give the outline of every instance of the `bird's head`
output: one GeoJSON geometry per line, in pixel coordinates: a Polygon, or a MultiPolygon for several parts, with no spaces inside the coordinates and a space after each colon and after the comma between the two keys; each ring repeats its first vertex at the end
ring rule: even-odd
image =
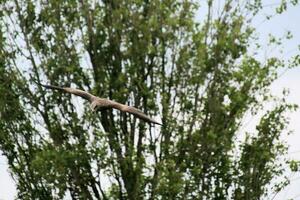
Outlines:
{"type": "Polygon", "coordinates": [[[94,113],[95,112],[98,110],[98,106],[96,102],[92,102],[90,105],[90,107],[94,113]]]}

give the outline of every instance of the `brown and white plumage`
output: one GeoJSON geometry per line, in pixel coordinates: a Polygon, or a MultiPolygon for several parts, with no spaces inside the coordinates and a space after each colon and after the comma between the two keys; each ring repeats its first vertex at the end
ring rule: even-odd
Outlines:
{"type": "Polygon", "coordinates": [[[156,124],[161,125],[163,125],[162,124],[151,118],[144,113],[140,110],[134,107],[128,106],[108,99],[100,98],[89,93],[85,91],[77,89],[65,87],[61,87],[49,85],[45,85],[41,84],[40,85],[48,89],[52,89],[61,91],[79,96],[89,101],[91,105],[91,107],[94,111],[113,108],[121,111],[129,113],[147,122],[156,124]]]}

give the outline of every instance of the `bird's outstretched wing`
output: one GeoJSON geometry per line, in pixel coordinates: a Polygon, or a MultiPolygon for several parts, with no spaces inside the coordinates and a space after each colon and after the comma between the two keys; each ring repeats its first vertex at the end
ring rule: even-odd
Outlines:
{"type": "Polygon", "coordinates": [[[107,108],[114,108],[120,110],[120,111],[129,113],[134,115],[134,116],[139,118],[147,122],[156,124],[161,125],[163,125],[162,124],[151,118],[144,113],[140,110],[134,107],[129,106],[115,102],[110,100],[97,97],[89,93],[82,90],[71,88],[65,87],[61,87],[49,85],[39,84],[40,85],[48,89],[52,89],[61,91],[73,94],[81,97],[89,101],[92,105],[95,104],[100,107],[107,108]]]}
{"type": "Polygon", "coordinates": [[[120,110],[120,111],[129,113],[147,122],[156,124],[161,125],[162,125],[162,124],[153,119],[140,110],[134,107],[125,105],[124,104],[116,103],[111,106],[114,108],[120,110]]]}
{"type": "Polygon", "coordinates": [[[85,91],[77,89],[65,87],[61,87],[49,85],[39,84],[40,85],[48,89],[53,89],[61,91],[68,93],[70,93],[81,97],[91,102],[95,97],[95,96],[85,91]]]}

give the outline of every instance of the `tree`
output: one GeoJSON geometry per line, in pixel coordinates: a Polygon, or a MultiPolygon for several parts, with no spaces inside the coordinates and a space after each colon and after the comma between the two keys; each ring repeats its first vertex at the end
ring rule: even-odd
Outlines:
{"type": "MultiPolygon", "coordinates": [[[[255,28],[251,26],[251,21],[263,7],[261,1],[226,1],[219,15],[213,15],[215,2],[207,0],[207,16],[198,23],[194,18],[199,5],[192,1],[125,0],[97,1],[61,1],[1,0],[0,67],[0,148],[7,158],[11,172],[17,184],[19,199],[60,199],[68,195],[74,199],[259,199],[284,187],[287,181],[277,183],[285,172],[284,167],[278,159],[285,155],[287,149],[281,138],[288,122],[285,116],[286,111],[296,108],[283,98],[274,98],[269,91],[269,86],[277,77],[278,69],[299,65],[299,55],[287,61],[276,57],[270,57],[263,63],[249,49],[259,42],[255,36],[255,28]],[[84,89],[98,96],[108,98],[137,107],[149,115],[160,116],[163,126],[151,126],[131,116],[109,109],[95,115],[84,102],[73,96],[46,90],[34,82],[84,89]],[[258,110],[263,110],[263,114],[254,131],[250,133],[242,129],[246,116],[259,114],[258,110]],[[266,102],[274,102],[274,107],[268,110],[262,109],[266,102]],[[278,187],[270,188],[274,182],[278,187]]],[[[276,12],[283,12],[288,4],[283,0],[276,12]]],[[[276,46],[278,41],[274,38],[269,42],[276,46]]],[[[293,162],[293,169],[297,169],[297,163],[293,162]]],[[[257,44],[257,52],[262,49],[257,44]]]]}

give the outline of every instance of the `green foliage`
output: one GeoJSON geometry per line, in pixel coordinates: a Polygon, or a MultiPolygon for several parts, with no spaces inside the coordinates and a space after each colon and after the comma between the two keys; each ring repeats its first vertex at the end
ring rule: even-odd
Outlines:
{"type": "MultiPolygon", "coordinates": [[[[215,1],[207,1],[208,11],[206,18],[197,23],[194,18],[199,5],[191,1],[170,0],[166,1],[119,0],[103,1],[46,1],[0,1],[0,94],[6,94],[0,96],[0,149],[8,159],[10,170],[17,184],[19,199],[61,199],[68,195],[74,199],[260,199],[269,193],[268,188],[285,174],[284,166],[278,159],[285,155],[287,149],[281,138],[288,122],[284,114],[296,107],[269,94],[269,86],[276,79],[279,69],[298,66],[299,54],[286,62],[278,58],[272,57],[263,62],[256,58],[249,49],[256,42],[255,31],[250,22],[262,8],[262,1],[247,1],[246,7],[240,2],[226,1],[219,17],[212,17],[215,1]],[[154,128],[129,115],[111,110],[102,111],[96,114],[91,112],[88,105],[76,97],[40,87],[36,82],[84,89],[96,95],[140,108],[147,114],[160,116],[163,126],[154,128]],[[249,113],[256,115],[264,113],[252,134],[243,130],[245,118],[249,113]],[[273,101],[276,105],[271,110],[263,109],[265,104],[273,101]],[[245,8],[252,15],[244,15],[245,8]]],[[[287,185],[289,181],[284,180],[273,187],[277,193],[287,185]]],[[[276,46],[281,45],[283,40],[270,36],[270,44],[276,46]]],[[[288,2],[283,1],[276,12],[281,13],[287,9],[288,2]]],[[[288,161],[293,172],[298,170],[298,161],[288,161]]],[[[290,40],[292,36],[289,31],[285,38],[290,40]]]]}

